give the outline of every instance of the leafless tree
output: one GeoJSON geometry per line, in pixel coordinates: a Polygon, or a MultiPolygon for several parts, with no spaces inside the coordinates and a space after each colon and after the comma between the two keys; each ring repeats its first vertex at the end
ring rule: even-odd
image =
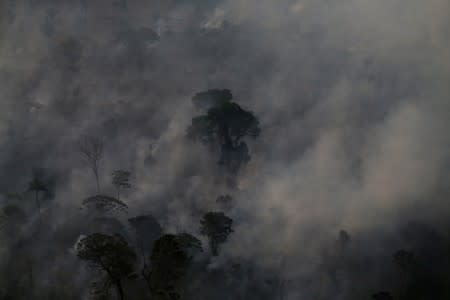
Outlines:
{"type": "Polygon", "coordinates": [[[101,161],[103,156],[104,148],[104,142],[102,138],[91,136],[83,136],[79,143],[79,150],[88,163],[95,177],[97,189],[97,192],[100,193],[99,173],[99,169],[101,161]]]}

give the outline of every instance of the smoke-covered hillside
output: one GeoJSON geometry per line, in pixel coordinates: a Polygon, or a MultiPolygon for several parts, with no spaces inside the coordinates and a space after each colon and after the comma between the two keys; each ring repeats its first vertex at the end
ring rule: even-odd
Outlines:
{"type": "Polygon", "coordinates": [[[448,0],[338,0],[196,0],[0,0],[0,300],[32,299],[285,300],[309,299],[450,300],[450,4],[448,0]]]}

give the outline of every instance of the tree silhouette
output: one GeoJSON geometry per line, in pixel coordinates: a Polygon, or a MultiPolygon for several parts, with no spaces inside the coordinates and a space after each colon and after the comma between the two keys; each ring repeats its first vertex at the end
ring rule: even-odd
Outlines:
{"type": "Polygon", "coordinates": [[[150,215],[144,215],[127,219],[135,231],[138,248],[140,249],[142,255],[144,260],[146,255],[151,251],[151,247],[154,241],[160,237],[162,232],[162,229],[160,225],[154,217],[150,215]]]}
{"type": "Polygon", "coordinates": [[[179,283],[184,276],[195,251],[201,251],[201,242],[190,234],[184,233],[180,235],[165,234],[155,242],[150,259],[151,263],[152,269],[149,275],[149,284],[152,295],[158,299],[171,300],[180,299],[180,292],[178,288],[179,283]]]}
{"type": "Polygon", "coordinates": [[[190,259],[198,253],[203,251],[201,241],[192,235],[188,233],[183,232],[176,235],[176,238],[181,248],[187,255],[189,259],[190,259]]]}
{"type": "Polygon", "coordinates": [[[340,230],[339,233],[338,239],[337,240],[337,244],[338,250],[342,255],[347,248],[351,240],[350,236],[347,231],[343,230],[340,230]]]}
{"type": "Polygon", "coordinates": [[[103,156],[104,147],[104,143],[102,139],[97,137],[89,136],[84,136],[79,143],[79,150],[80,152],[86,160],[94,175],[96,181],[97,193],[100,193],[99,166],[100,167],[101,160],[103,156]]]}
{"type": "Polygon", "coordinates": [[[187,130],[187,136],[193,140],[200,141],[207,144],[217,145],[220,149],[220,155],[219,164],[225,166],[230,173],[235,175],[238,172],[242,165],[247,163],[250,159],[249,150],[247,145],[244,140],[247,137],[257,138],[260,134],[259,121],[252,113],[243,109],[236,102],[231,102],[232,96],[230,90],[209,90],[194,96],[192,100],[197,107],[207,107],[208,109],[206,114],[193,118],[191,124],[187,130]]]}
{"type": "Polygon", "coordinates": [[[226,89],[211,89],[206,91],[200,92],[192,97],[192,101],[195,106],[200,109],[207,110],[213,107],[219,106],[223,104],[232,100],[233,96],[230,90],[226,89]]]}
{"type": "Polygon", "coordinates": [[[209,240],[210,249],[214,257],[218,255],[218,248],[220,244],[225,242],[230,234],[233,232],[232,226],[233,220],[221,212],[207,212],[203,217],[200,222],[201,225],[200,230],[201,234],[207,236],[209,240]]]}
{"type": "Polygon", "coordinates": [[[102,213],[106,213],[106,212],[119,210],[120,211],[126,211],[128,207],[125,203],[113,197],[111,197],[106,195],[102,195],[98,194],[100,195],[95,195],[87,198],[83,200],[82,204],[87,207],[91,207],[92,208],[96,211],[102,213]]]}
{"type": "Polygon", "coordinates": [[[106,290],[111,285],[115,286],[118,295],[121,300],[125,298],[123,287],[123,279],[132,275],[133,273],[136,260],[136,256],[134,252],[123,237],[119,235],[114,235],[112,236],[99,233],[96,233],[82,238],[76,245],[77,255],[80,259],[85,260],[90,263],[90,266],[106,275],[105,280],[102,285],[106,290]]]}
{"type": "Polygon", "coordinates": [[[131,188],[131,184],[129,183],[130,173],[129,171],[123,170],[114,170],[112,174],[112,183],[116,189],[117,191],[117,199],[121,200],[120,199],[120,190],[124,188],[128,188],[127,189],[131,188]]]}
{"type": "Polygon", "coordinates": [[[402,298],[405,298],[408,286],[409,276],[415,263],[415,258],[413,253],[409,251],[402,249],[394,253],[393,257],[395,262],[399,268],[400,269],[402,286],[402,298]]]}
{"type": "Polygon", "coordinates": [[[160,237],[162,232],[162,229],[160,225],[154,217],[150,215],[144,215],[131,218],[128,221],[135,231],[136,237],[136,245],[141,253],[142,257],[142,269],[141,274],[149,286],[150,289],[150,267],[148,262],[146,258],[149,254],[154,241],[160,237]]]}
{"type": "Polygon", "coordinates": [[[32,173],[32,179],[29,183],[28,187],[28,191],[34,192],[35,196],[35,201],[37,208],[38,211],[39,225],[41,224],[41,206],[39,198],[39,193],[42,192],[48,193],[50,191],[49,190],[46,184],[41,177],[42,177],[42,169],[34,169],[32,173]]]}

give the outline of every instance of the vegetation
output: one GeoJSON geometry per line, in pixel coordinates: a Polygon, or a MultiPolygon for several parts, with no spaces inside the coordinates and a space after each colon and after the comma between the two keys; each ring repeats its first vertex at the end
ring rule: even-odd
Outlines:
{"type": "Polygon", "coordinates": [[[206,235],[209,240],[210,249],[214,257],[218,255],[219,245],[227,241],[229,235],[233,232],[232,226],[233,220],[221,212],[209,212],[203,216],[200,222],[201,226],[200,230],[201,234],[206,235]]]}
{"type": "Polygon", "coordinates": [[[99,233],[95,233],[81,239],[77,244],[77,254],[79,258],[88,262],[93,269],[101,271],[106,277],[102,283],[100,293],[105,293],[110,285],[114,285],[121,300],[125,299],[123,284],[124,278],[129,277],[133,273],[136,260],[136,256],[134,252],[129,246],[125,239],[118,235],[111,236],[99,233]]]}
{"type": "Polygon", "coordinates": [[[212,145],[220,149],[220,153],[219,164],[224,166],[227,171],[232,175],[236,175],[241,168],[250,161],[250,156],[249,149],[246,142],[244,141],[246,137],[254,138],[258,137],[260,133],[259,121],[254,114],[242,108],[236,103],[231,101],[232,95],[229,90],[208,90],[208,91],[200,93],[193,97],[192,100],[197,107],[203,108],[207,108],[206,114],[193,118],[187,132],[188,137],[193,140],[212,145]]]}
{"type": "MultiPolygon", "coordinates": [[[[450,236],[448,214],[450,144],[446,130],[448,110],[448,51],[449,22],[438,17],[449,9],[415,9],[427,1],[375,3],[365,27],[357,14],[368,5],[347,6],[355,1],[263,1],[161,0],[63,1],[0,0],[0,210],[0,300],[344,300],[450,300],[450,236]],[[388,4],[393,20],[386,20],[378,15],[388,4]],[[350,24],[344,24],[341,14],[352,15],[350,24]],[[377,20],[385,21],[370,39],[377,20]],[[322,9],[333,12],[321,20],[322,9]],[[337,33],[332,31],[336,20],[340,20],[337,33]]],[[[430,1],[447,8],[445,1],[430,1]]]]}
{"type": "Polygon", "coordinates": [[[121,189],[127,189],[131,188],[131,184],[129,182],[131,173],[129,171],[123,170],[115,170],[112,175],[112,183],[116,189],[117,191],[117,199],[121,200],[120,199],[120,193],[121,189]]]}

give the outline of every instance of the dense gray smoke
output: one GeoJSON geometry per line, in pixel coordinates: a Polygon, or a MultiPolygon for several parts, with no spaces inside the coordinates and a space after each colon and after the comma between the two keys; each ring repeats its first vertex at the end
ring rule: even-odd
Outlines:
{"type": "MultiPolygon", "coordinates": [[[[139,215],[153,215],[165,233],[189,233],[201,240],[204,248],[183,284],[184,299],[369,299],[377,292],[387,291],[396,299],[445,299],[449,298],[450,134],[450,4],[448,0],[338,0],[192,0],[60,0],[0,0],[0,207],[15,205],[24,212],[20,233],[6,214],[0,218],[0,299],[88,299],[92,273],[77,256],[74,245],[82,237],[99,230],[83,200],[97,194],[116,196],[118,190],[110,183],[113,170],[129,170],[131,187],[119,190],[120,200],[127,204],[126,212],[109,212],[107,224],[133,244],[135,237],[127,219],[139,215]],[[213,89],[229,89],[235,102],[258,118],[261,132],[257,138],[246,140],[251,158],[236,174],[235,187],[224,183],[224,172],[210,148],[185,137],[193,118],[202,114],[190,99],[197,93],[213,89]],[[218,257],[209,254],[207,237],[200,233],[200,218],[208,211],[223,211],[233,219],[233,232],[221,246],[218,257]],[[99,164],[99,188],[89,164],[80,151],[80,141],[87,137],[97,137],[104,147],[99,164]],[[402,248],[415,254],[415,268],[397,268],[394,253],[402,248]],[[49,187],[47,192],[29,184],[38,170],[49,187]],[[16,292],[26,285],[30,294],[16,292]],[[221,194],[227,203],[216,201],[221,194]]],[[[126,283],[127,299],[149,299],[142,278],[126,283]]]]}

